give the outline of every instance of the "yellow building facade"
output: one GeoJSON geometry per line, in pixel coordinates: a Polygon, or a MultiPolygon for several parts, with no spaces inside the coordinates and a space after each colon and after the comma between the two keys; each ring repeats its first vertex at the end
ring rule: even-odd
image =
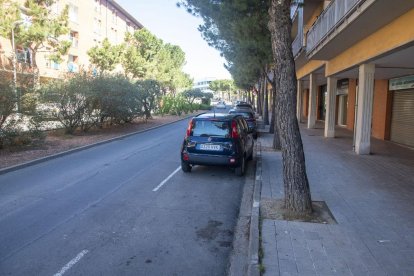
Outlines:
{"type": "Polygon", "coordinates": [[[398,0],[393,1],[385,0],[305,0],[292,8],[292,37],[298,83],[297,104],[297,116],[300,121],[307,123],[307,128],[314,128],[317,120],[325,121],[325,137],[335,137],[335,126],[342,126],[354,131],[354,151],[359,154],[370,154],[370,138],[389,140],[410,147],[414,147],[414,1],[398,0]]]}

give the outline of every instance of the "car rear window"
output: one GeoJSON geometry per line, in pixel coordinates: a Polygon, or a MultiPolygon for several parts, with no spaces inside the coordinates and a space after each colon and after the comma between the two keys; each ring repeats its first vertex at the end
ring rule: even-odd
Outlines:
{"type": "Polygon", "coordinates": [[[227,121],[205,120],[195,120],[193,126],[192,132],[192,136],[208,136],[225,137],[229,137],[230,132],[228,123],[227,121]]]}
{"type": "Polygon", "coordinates": [[[244,108],[251,108],[253,107],[249,104],[238,104],[235,106],[239,107],[244,108]]]}
{"type": "Polygon", "coordinates": [[[253,114],[250,112],[245,112],[235,111],[231,111],[228,113],[234,114],[238,114],[243,116],[244,118],[249,119],[254,118],[253,114]]]}

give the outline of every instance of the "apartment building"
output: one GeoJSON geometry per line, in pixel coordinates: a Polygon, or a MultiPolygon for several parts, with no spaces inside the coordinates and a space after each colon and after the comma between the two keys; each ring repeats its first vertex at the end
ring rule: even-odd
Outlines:
{"type": "Polygon", "coordinates": [[[210,83],[215,80],[216,80],[216,78],[208,77],[207,78],[203,78],[195,81],[193,85],[194,90],[195,89],[197,88],[199,89],[203,92],[208,92],[212,93],[215,91],[212,91],[209,87],[210,83]]]}
{"type": "Polygon", "coordinates": [[[314,128],[317,119],[325,122],[325,137],[335,137],[335,126],[339,125],[354,131],[354,149],[357,154],[369,154],[371,137],[384,140],[389,140],[410,147],[414,147],[414,1],[400,0],[333,0],[329,1],[317,0],[303,0],[291,9],[292,27],[292,48],[294,53],[298,83],[297,106],[297,116],[300,121],[306,122],[308,128],[314,128]]]}
{"type": "MultiPolygon", "coordinates": [[[[47,57],[51,54],[47,47],[38,53],[36,57],[36,62],[38,66],[41,79],[54,78],[62,78],[66,72],[77,72],[81,67],[88,68],[90,64],[87,52],[90,48],[99,45],[107,37],[112,44],[119,44],[123,42],[125,34],[143,28],[143,25],[139,22],[123,8],[119,4],[112,0],[57,0],[55,4],[51,7],[53,13],[60,14],[67,4],[69,8],[69,24],[70,32],[67,37],[72,43],[71,47],[67,55],[63,57],[63,62],[59,63],[55,63],[47,57]]],[[[10,40],[0,37],[0,70],[1,76],[11,78],[12,58],[13,50],[10,40]]],[[[17,66],[17,81],[25,75],[31,75],[31,70],[30,66],[31,58],[30,52],[16,44],[17,66]]]]}

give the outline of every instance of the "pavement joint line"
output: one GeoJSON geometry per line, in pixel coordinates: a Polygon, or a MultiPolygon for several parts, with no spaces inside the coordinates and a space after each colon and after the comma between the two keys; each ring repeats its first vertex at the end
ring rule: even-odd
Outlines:
{"type": "Polygon", "coordinates": [[[86,255],[89,251],[85,249],[86,250],[82,250],[76,257],[71,260],[64,266],[62,268],[58,273],[54,274],[54,276],[61,276],[77,263],[86,255]]]}
{"type": "MultiPolygon", "coordinates": [[[[97,146],[126,138],[134,135],[146,132],[172,124],[181,121],[182,121],[193,117],[197,115],[190,115],[179,119],[175,121],[170,122],[156,126],[150,128],[137,131],[98,142],[91,144],[75,148],[65,151],[54,154],[29,161],[16,165],[0,169],[0,175],[4,174],[34,165],[54,159],[77,152],[97,146]]],[[[203,113],[198,113],[201,114],[203,113]]]]}
{"type": "Polygon", "coordinates": [[[155,188],[151,191],[155,192],[157,191],[170,179],[181,169],[181,166],[180,166],[166,178],[155,188]]]}

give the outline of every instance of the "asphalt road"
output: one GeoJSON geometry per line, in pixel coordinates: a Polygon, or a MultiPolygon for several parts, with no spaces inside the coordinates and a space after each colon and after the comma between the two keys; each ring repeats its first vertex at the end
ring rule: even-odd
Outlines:
{"type": "Polygon", "coordinates": [[[225,275],[229,257],[235,224],[237,219],[244,178],[236,177],[233,171],[226,168],[197,166],[187,175],[180,170],[179,150],[188,122],[184,120],[173,124],[68,155],[12,172],[0,176],[0,275],[225,275]]]}

